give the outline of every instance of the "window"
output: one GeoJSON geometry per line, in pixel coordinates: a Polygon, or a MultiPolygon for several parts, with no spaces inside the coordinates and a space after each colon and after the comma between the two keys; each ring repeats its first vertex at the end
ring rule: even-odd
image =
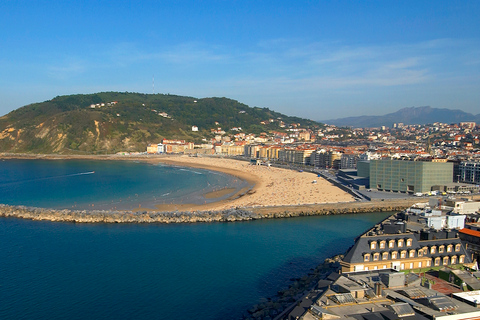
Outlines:
{"type": "Polygon", "coordinates": [[[385,260],[389,259],[388,258],[388,252],[384,252],[382,255],[382,259],[385,260]]]}
{"type": "Polygon", "coordinates": [[[444,251],[444,246],[442,245],[443,246],[439,246],[438,252],[441,253],[445,252],[444,251]]]}
{"type": "Polygon", "coordinates": [[[425,247],[423,249],[423,255],[427,255],[428,253],[428,249],[429,248],[425,247]]]}
{"type": "Polygon", "coordinates": [[[453,248],[453,245],[448,245],[447,248],[447,252],[452,252],[453,248]]]}
{"type": "Polygon", "coordinates": [[[418,257],[424,256],[423,255],[423,251],[421,248],[418,252],[418,257]]]}
{"type": "Polygon", "coordinates": [[[391,259],[397,259],[397,252],[395,251],[391,253],[391,259]]]}
{"type": "Polygon", "coordinates": [[[431,252],[429,253],[434,254],[436,253],[436,247],[434,246],[431,247],[431,252]]]}
{"type": "Polygon", "coordinates": [[[412,263],[410,263],[410,269],[413,269],[414,268],[414,264],[412,263]]]}
{"type": "Polygon", "coordinates": [[[402,258],[406,258],[406,251],[401,251],[400,256],[402,258]]]}
{"type": "Polygon", "coordinates": [[[464,257],[466,256],[462,255],[459,257],[459,263],[464,263],[464,257]]]}
{"type": "Polygon", "coordinates": [[[394,248],[395,242],[394,240],[390,240],[389,243],[389,248],[394,248]]]}
{"type": "Polygon", "coordinates": [[[456,256],[452,256],[451,259],[451,264],[456,264],[457,262],[457,257],[456,256]]]}
{"type": "Polygon", "coordinates": [[[412,246],[412,240],[411,239],[407,239],[406,244],[407,248],[408,247],[412,246]]]}
{"type": "Polygon", "coordinates": [[[461,247],[461,245],[460,244],[456,244],[455,247],[455,251],[458,252],[460,251],[461,247]]]}
{"type": "Polygon", "coordinates": [[[421,268],[422,266],[422,262],[418,262],[418,268],[421,268]]]}
{"type": "Polygon", "coordinates": [[[449,257],[447,256],[448,257],[444,257],[443,260],[443,265],[448,265],[449,257]]]}
{"type": "Polygon", "coordinates": [[[373,260],[376,261],[380,260],[379,259],[379,253],[375,253],[373,256],[373,260]]]}
{"type": "Polygon", "coordinates": [[[399,239],[398,242],[398,247],[403,247],[403,243],[404,243],[403,239],[399,239]]]}
{"type": "Polygon", "coordinates": [[[380,241],[379,246],[379,248],[384,249],[386,244],[386,242],[384,241],[380,241]]]}
{"type": "Polygon", "coordinates": [[[370,254],[365,254],[364,257],[364,261],[366,262],[370,261],[370,254]]]}
{"type": "Polygon", "coordinates": [[[400,266],[400,269],[403,270],[405,269],[405,265],[403,262],[400,266]]]}
{"type": "Polygon", "coordinates": [[[431,261],[429,260],[427,261],[426,262],[426,266],[429,267],[431,266],[431,261]]]}
{"type": "Polygon", "coordinates": [[[376,241],[372,241],[370,246],[371,250],[375,250],[376,248],[376,243],[377,245],[376,241]]]}
{"type": "Polygon", "coordinates": [[[367,271],[370,269],[367,267],[365,267],[364,270],[367,271]]]}
{"type": "Polygon", "coordinates": [[[439,266],[440,264],[440,257],[436,257],[438,258],[435,258],[434,263],[435,266],[439,266]]]}
{"type": "Polygon", "coordinates": [[[410,250],[409,253],[409,257],[411,258],[415,257],[415,250],[410,250]]]}

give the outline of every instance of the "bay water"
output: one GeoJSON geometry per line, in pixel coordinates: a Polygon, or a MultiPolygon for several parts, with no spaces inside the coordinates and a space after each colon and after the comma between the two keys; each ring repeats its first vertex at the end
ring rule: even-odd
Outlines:
{"type": "MultiPolygon", "coordinates": [[[[0,319],[237,319],[241,319],[245,311],[264,298],[274,296],[277,291],[288,287],[291,278],[303,276],[329,256],[344,252],[353,244],[354,238],[387,216],[387,212],[350,215],[307,217],[243,222],[199,224],[82,224],[22,220],[13,218],[0,218],[0,319]]],[[[136,171],[148,180],[150,165],[132,164],[136,171]]],[[[11,171],[9,182],[13,182],[13,176],[22,176],[22,180],[34,180],[23,173],[11,171]]],[[[79,170],[65,169],[65,175],[90,171],[83,167],[79,170]]],[[[46,169],[42,178],[60,175],[46,169]]],[[[127,185],[130,181],[124,181],[117,175],[117,184],[127,185]]],[[[68,206],[68,200],[58,197],[58,201],[68,206]]],[[[21,191],[20,184],[10,184],[21,191]]],[[[101,164],[115,168],[115,164],[101,164]]]]}
{"type": "Polygon", "coordinates": [[[238,190],[249,185],[247,182],[223,173],[203,169],[189,168],[158,164],[152,164],[129,161],[90,161],[68,160],[1,160],[0,165],[0,203],[4,204],[42,207],[60,209],[104,209],[108,210],[123,209],[154,208],[156,204],[175,203],[194,203],[201,204],[220,200],[218,199],[207,199],[203,195],[212,191],[225,188],[232,189],[232,193],[226,194],[223,198],[230,196],[238,190]]]}

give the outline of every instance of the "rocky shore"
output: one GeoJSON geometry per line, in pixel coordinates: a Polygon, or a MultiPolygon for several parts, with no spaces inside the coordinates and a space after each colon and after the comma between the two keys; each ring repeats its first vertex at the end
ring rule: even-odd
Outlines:
{"type": "Polygon", "coordinates": [[[317,285],[319,281],[325,279],[330,273],[338,271],[340,267],[339,261],[343,259],[343,255],[337,255],[332,257],[325,259],[323,263],[314,268],[312,268],[310,273],[300,278],[291,279],[292,282],[288,288],[277,292],[277,293],[274,297],[265,299],[248,310],[243,317],[244,320],[265,320],[280,319],[282,318],[297,305],[298,301],[307,293],[311,291],[317,285]]]}
{"type": "Polygon", "coordinates": [[[412,204],[412,200],[404,200],[326,204],[295,206],[239,208],[216,211],[173,211],[167,212],[145,211],[117,211],[95,210],[72,210],[66,209],[60,210],[20,206],[0,205],[0,217],[11,217],[35,220],[44,220],[60,222],[91,223],[183,223],[216,222],[243,221],[274,218],[283,218],[303,216],[344,214],[355,213],[400,211],[412,204]]]}

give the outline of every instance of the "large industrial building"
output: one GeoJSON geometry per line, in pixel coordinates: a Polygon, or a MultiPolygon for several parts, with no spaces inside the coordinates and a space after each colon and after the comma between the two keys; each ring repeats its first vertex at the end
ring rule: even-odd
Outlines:
{"type": "Polygon", "coordinates": [[[453,163],[435,160],[425,161],[398,160],[384,159],[380,160],[371,160],[367,162],[358,162],[357,166],[358,170],[358,176],[370,178],[370,188],[378,190],[411,193],[425,193],[435,189],[431,187],[442,186],[453,182],[453,163]]]}

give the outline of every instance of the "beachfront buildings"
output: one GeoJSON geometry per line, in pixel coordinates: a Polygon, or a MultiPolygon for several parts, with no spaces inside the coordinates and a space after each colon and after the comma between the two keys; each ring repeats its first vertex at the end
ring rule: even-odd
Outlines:
{"type": "Polygon", "coordinates": [[[427,211],[422,212],[400,213],[391,217],[356,239],[354,245],[349,249],[341,263],[342,272],[353,272],[384,269],[407,270],[457,265],[466,265],[472,267],[476,264],[471,253],[462,242],[459,236],[459,231],[463,226],[464,216],[452,214],[433,216],[427,211]],[[439,218],[445,221],[436,226],[437,219],[432,222],[432,218],[439,218]]]}
{"type": "Polygon", "coordinates": [[[357,164],[358,170],[358,175],[364,177],[369,177],[370,181],[370,188],[385,191],[390,191],[408,193],[424,193],[432,191],[434,186],[443,186],[453,183],[453,163],[442,160],[430,160],[420,161],[404,160],[382,159],[380,160],[371,160],[368,162],[360,162],[357,164]]]}
{"type": "Polygon", "coordinates": [[[406,270],[461,264],[467,264],[472,265],[471,255],[466,251],[465,247],[458,236],[458,232],[449,232],[436,231],[428,234],[424,233],[377,234],[366,234],[358,238],[341,263],[342,267],[342,272],[348,272],[385,269],[406,270]]]}

